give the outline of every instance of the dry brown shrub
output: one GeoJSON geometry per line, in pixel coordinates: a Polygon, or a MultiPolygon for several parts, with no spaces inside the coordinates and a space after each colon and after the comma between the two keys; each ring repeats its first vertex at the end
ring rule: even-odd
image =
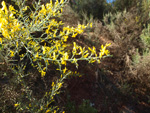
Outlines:
{"type": "Polygon", "coordinates": [[[133,64],[131,72],[133,76],[132,76],[134,80],[136,80],[140,82],[138,83],[142,85],[146,87],[144,88],[150,88],[150,53],[146,53],[148,54],[145,54],[142,56],[139,55],[137,61],[138,59],[138,62],[134,62],[134,64],[133,64]]]}
{"type": "Polygon", "coordinates": [[[114,55],[117,56],[124,60],[124,63],[129,64],[129,59],[131,59],[132,54],[135,52],[136,48],[140,48],[141,46],[139,42],[140,42],[140,36],[139,38],[141,31],[141,27],[139,23],[136,18],[138,18],[137,14],[136,16],[136,11],[134,8],[132,12],[128,12],[124,11],[123,13],[119,12],[116,14],[111,15],[113,14],[108,15],[105,19],[107,20],[104,20],[107,27],[111,34],[111,35],[110,39],[114,41],[118,46],[119,48],[117,49],[120,49],[115,51],[118,51],[117,54],[114,55]],[[110,18],[111,23],[109,25],[108,20],[110,18]]]}
{"type": "Polygon", "coordinates": [[[76,26],[78,23],[80,19],[79,15],[75,12],[74,12],[70,6],[68,5],[65,6],[67,7],[64,7],[61,19],[66,27],[67,26],[69,25],[70,26],[76,26]]]}

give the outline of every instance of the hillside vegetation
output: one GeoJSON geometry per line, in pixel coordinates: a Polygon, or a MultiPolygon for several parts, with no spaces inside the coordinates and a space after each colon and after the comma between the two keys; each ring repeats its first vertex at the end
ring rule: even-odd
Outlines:
{"type": "Polygon", "coordinates": [[[34,0],[6,0],[1,1],[0,10],[0,112],[5,113],[149,113],[150,109],[150,0],[116,0],[111,3],[107,3],[106,0],[34,0]]]}

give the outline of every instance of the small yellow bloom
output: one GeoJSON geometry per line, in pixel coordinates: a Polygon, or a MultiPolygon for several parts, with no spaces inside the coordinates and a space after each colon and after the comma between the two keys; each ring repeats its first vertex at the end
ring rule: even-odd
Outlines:
{"type": "Polygon", "coordinates": [[[32,107],[31,103],[30,105],[29,103],[29,107],[32,107]]]}
{"type": "Polygon", "coordinates": [[[26,11],[27,10],[27,6],[26,6],[21,10],[26,11]]]}
{"type": "Polygon", "coordinates": [[[45,113],[49,113],[50,112],[49,108],[45,113]]]}
{"type": "Polygon", "coordinates": [[[14,104],[14,107],[18,107],[20,105],[18,104],[14,104]]]}
{"type": "Polygon", "coordinates": [[[67,41],[68,37],[69,36],[63,36],[65,43],[67,41]]]}
{"type": "Polygon", "coordinates": [[[76,44],[76,42],[73,42],[74,46],[72,51],[74,55],[76,54],[78,47],[76,44]]]}
{"type": "Polygon", "coordinates": [[[43,50],[43,54],[47,53],[46,52],[44,45],[42,48],[43,50]]]}
{"type": "Polygon", "coordinates": [[[83,58],[87,58],[89,54],[90,53],[86,53],[83,57],[83,58]]]}
{"type": "Polygon", "coordinates": [[[42,69],[41,74],[41,76],[44,77],[46,73],[46,71],[45,73],[42,69]]]}
{"type": "Polygon", "coordinates": [[[2,45],[2,38],[0,38],[0,42],[2,45]]]}
{"type": "Polygon", "coordinates": [[[69,57],[67,51],[63,56],[64,61],[65,60],[68,60],[69,57]]]}
{"type": "Polygon", "coordinates": [[[3,5],[2,10],[6,10],[5,11],[6,16],[8,13],[7,7],[4,1],[2,1],[2,7],[3,5]]]}
{"type": "Polygon", "coordinates": [[[11,12],[16,10],[14,8],[12,5],[11,5],[10,4],[9,9],[11,12]]]}
{"type": "Polygon", "coordinates": [[[11,52],[10,57],[12,57],[14,56],[14,51],[11,51],[10,49],[10,54],[11,52]]]}
{"type": "Polygon", "coordinates": [[[18,40],[16,43],[17,49],[18,47],[18,40]]]}
{"type": "Polygon", "coordinates": [[[92,23],[90,23],[90,27],[92,28],[92,23]]]}
{"type": "Polygon", "coordinates": [[[91,54],[96,54],[96,49],[93,45],[93,49],[92,50],[89,46],[88,49],[93,53],[91,54]]]}
{"type": "Polygon", "coordinates": [[[65,73],[67,69],[66,66],[64,70],[63,68],[63,73],[65,73]]]}
{"type": "Polygon", "coordinates": [[[57,7],[59,3],[58,0],[56,0],[55,5],[55,7],[57,7]]]}
{"type": "Polygon", "coordinates": [[[75,37],[79,34],[75,33],[76,34],[73,33],[72,37],[75,37]]]}
{"type": "Polygon", "coordinates": [[[62,65],[66,65],[66,61],[65,60],[61,58],[61,63],[62,65]]]}
{"type": "Polygon", "coordinates": [[[53,87],[55,85],[53,81],[51,86],[53,87]]]}
{"type": "Polygon", "coordinates": [[[35,56],[37,59],[39,57],[38,52],[37,53],[35,56]]]}
{"type": "Polygon", "coordinates": [[[111,45],[111,43],[107,44],[106,43],[106,47],[111,45]]]}
{"type": "Polygon", "coordinates": [[[61,7],[61,12],[63,12],[63,9],[61,7]]]}
{"type": "Polygon", "coordinates": [[[60,89],[62,85],[62,83],[58,83],[57,86],[58,84],[58,89],[60,89]]]}
{"type": "Polygon", "coordinates": [[[74,58],[72,62],[73,63],[77,63],[77,59],[74,58]]]}
{"type": "Polygon", "coordinates": [[[57,53],[53,52],[53,60],[56,60],[56,54],[57,53]]]}
{"type": "Polygon", "coordinates": [[[61,0],[60,3],[64,3],[64,0],[61,0]]]}

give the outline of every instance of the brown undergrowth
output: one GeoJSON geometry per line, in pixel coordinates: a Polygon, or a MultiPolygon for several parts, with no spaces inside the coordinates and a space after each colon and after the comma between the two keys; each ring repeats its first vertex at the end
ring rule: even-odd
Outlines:
{"type": "MultiPolygon", "coordinates": [[[[84,73],[82,77],[73,77],[67,81],[68,86],[66,89],[69,93],[62,96],[64,98],[69,94],[72,102],[73,100],[77,106],[82,103],[83,99],[90,100],[93,106],[97,109],[99,113],[112,112],[112,113],[119,112],[142,113],[140,112],[149,113],[150,107],[148,100],[148,95],[149,95],[148,91],[149,89],[145,87],[144,82],[148,85],[147,76],[144,76],[142,80],[136,79],[140,73],[143,75],[145,70],[146,74],[147,72],[149,62],[142,64],[138,65],[133,68],[133,55],[136,55],[137,48],[142,52],[143,46],[141,41],[140,36],[142,32],[142,28],[136,8],[132,8],[130,12],[126,12],[126,11],[118,13],[114,17],[114,15],[109,15],[105,18],[104,22],[106,22],[104,27],[100,21],[94,21],[92,29],[88,30],[80,36],[78,36],[77,43],[81,45],[86,47],[86,45],[91,46],[96,46],[97,50],[99,49],[101,44],[104,44],[110,42],[111,46],[109,47],[112,57],[104,59],[100,65],[95,64],[90,66],[86,66],[86,62],[81,62],[81,65],[78,70],[80,73],[84,73]],[[108,17],[112,19],[111,21],[107,21],[108,17]]],[[[144,58],[146,62],[148,56],[144,58]]]]}

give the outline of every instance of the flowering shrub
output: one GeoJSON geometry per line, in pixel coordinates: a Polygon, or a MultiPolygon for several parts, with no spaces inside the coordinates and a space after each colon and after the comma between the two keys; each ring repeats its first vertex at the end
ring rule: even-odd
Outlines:
{"type": "Polygon", "coordinates": [[[27,7],[25,4],[27,0],[17,0],[16,3],[20,9],[16,10],[11,4],[8,8],[3,0],[2,3],[2,7],[0,10],[0,40],[1,46],[0,53],[8,64],[10,60],[14,60],[19,56],[19,60],[15,63],[13,62],[10,66],[11,70],[16,74],[18,82],[25,88],[24,95],[26,96],[27,102],[23,103],[18,99],[15,105],[18,111],[37,112],[55,112],[59,110],[57,106],[49,106],[54,100],[55,102],[54,96],[59,93],[59,89],[62,87],[63,81],[68,75],[72,73],[67,67],[68,62],[70,62],[78,67],[78,60],[86,60],[90,62],[88,63],[99,62],[100,64],[100,61],[104,56],[109,54],[109,51],[105,48],[111,44],[106,44],[105,46],[101,45],[101,49],[98,54],[95,47],[90,48],[90,46],[86,51],[85,47],[82,47],[73,42],[73,44],[68,44],[68,38],[75,38],[79,34],[83,33],[84,29],[88,27],[92,27],[92,23],[85,25],[79,25],[75,28],[68,26],[63,26],[63,22],[56,19],[60,17],[64,7],[68,0],[60,0],[60,3],[58,0],[54,3],[50,0],[50,2],[45,5],[40,5],[40,0],[37,2],[35,2],[34,9],[33,11],[28,5],[27,7]],[[39,100],[32,96],[32,92],[30,88],[26,87],[26,82],[25,84],[24,78],[26,74],[25,72],[27,64],[28,63],[24,62],[25,59],[29,59],[29,63],[41,73],[41,77],[45,77],[47,71],[50,64],[54,64],[59,67],[55,70],[60,70],[60,78],[56,82],[52,82],[52,84],[49,92],[46,92],[43,98],[39,100]],[[70,51],[69,46],[74,47],[70,51]],[[35,34],[39,35],[35,37],[35,34]]]}

